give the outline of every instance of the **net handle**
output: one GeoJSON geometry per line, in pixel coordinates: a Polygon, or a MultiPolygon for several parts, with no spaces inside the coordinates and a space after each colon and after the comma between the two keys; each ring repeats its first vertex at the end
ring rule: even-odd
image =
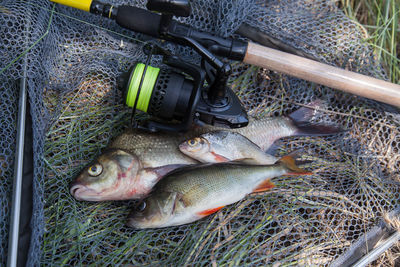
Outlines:
{"type": "Polygon", "coordinates": [[[249,42],[247,51],[245,56],[243,62],[276,71],[333,88],[378,101],[400,107],[400,85],[388,82],[360,74],[298,56],[249,42]]]}

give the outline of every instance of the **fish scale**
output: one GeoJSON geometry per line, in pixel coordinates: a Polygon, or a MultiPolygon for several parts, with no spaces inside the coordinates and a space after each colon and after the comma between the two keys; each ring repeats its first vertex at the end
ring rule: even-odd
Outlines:
{"type": "Polygon", "coordinates": [[[146,228],[165,227],[184,224],[192,222],[212,213],[225,206],[241,200],[247,195],[260,189],[262,191],[268,190],[274,185],[270,183],[265,183],[272,178],[286,174],[311,174],[299,168],[294,164],[294,160],[291,156],[286,156],[277,163],[272,165],[248,165],[240,163],[226,163],[206,164],[182,168],[174,171],[166,175],[154,188],[150,196],[143,201],[145,208],[143,211],[133,212],[128,219],[128,225],[137,228],[146,228]]]}
{"type": "Polygon", "coordinates": [[[205,195],[212,193],[217,194],[227,194],[227,191],[235,195],[235,190],[241,191],[245,187],[249,188],[249,184],[253,184],[253,188],[257,183],[256,181],[262,182],[266,177],[266,173],[269,171],[274,170],[278,173],[283,172],[285,168],[272,165],[270,166],[253,166],[238,164],[213,164],[215,165],[204,166],[198,174],[192,176],[182,175],[186,170],[179,171],[177,174],[172,173],[163,179],[156,185],[155,190],[158,190],[168,192],[178,192],[184,194],[191,192],[191,199],[196,200],[200,199],[205,195]]]}
{"type": "Polygon", "coordinates": [[[234,129],[233,131],[241,134],[246,137],[261,148],[264,152],[278,139],[288,136],[292,136],[296,132],[297,128],[293,124],[289,118],[283,117],[277,117],[275,118],[271,118],[259,120],[253,120],[251,124],[247,127],[238,129],[234,129]]]}

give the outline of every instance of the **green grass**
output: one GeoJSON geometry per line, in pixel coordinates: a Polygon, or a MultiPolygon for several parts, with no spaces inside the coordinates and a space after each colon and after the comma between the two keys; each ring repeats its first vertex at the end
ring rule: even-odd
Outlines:
{"type": "Polygon", "coordinates": [[[365,28],[365,41],[374,48],[377,60],[383,64],[390,80],[394,83],[400,84],[400,61],[399,57],[400,53],[400,2],[397,0],[388,0],[384,1],[380,0],[342,0],[341,3],[343,9],[347,16],[356,21],[365,28]]]}

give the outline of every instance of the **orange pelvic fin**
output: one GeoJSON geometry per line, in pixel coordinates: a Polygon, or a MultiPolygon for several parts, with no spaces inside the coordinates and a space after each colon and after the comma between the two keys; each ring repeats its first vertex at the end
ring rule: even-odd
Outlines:
{"type": "Polygon", "coordinates": [[[198,215],[206,216],[214,213],[218,211],[224,207],[225,206],[220,206],[222,207],[219,207],[203,211],[198,213],[198,215]]]}
{"type": "Polygon", "coordinates": [[[300,168],[296,165],[295,160],[292,156],[288,155],[283,157],[278,161],[280,162],[286,166],[291,172],[286,173],[286,175],[309,175],[313,174],[313,173],[300,168]]]}
{"type": "Polygon", "coordinates": [[[268,179],[264,181],[256,187],[253,191],[253,193],[264,192],[269,190],[275,187],[275,184],[269,179],[268,179]]]}
{"type": "Polygon", "coordinates": [[[218,154],[214,152],[211,152],[212,156],[213,155],[216,162],[228,162],[229,160],[229,159],[218,154]]]}

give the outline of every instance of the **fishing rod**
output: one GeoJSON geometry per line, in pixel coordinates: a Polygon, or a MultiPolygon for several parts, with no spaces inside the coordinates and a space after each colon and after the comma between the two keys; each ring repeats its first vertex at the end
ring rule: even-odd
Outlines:
{"type": "MultiPolygon", "coordinates": [[[[169,54],[160,48],[156,48],[156,54],[163,55],[166,64],[192,76],[193,80],[186,79],[184,75],[168,70],[162,70],[143,64],[136,64],[125,79],[126,104],[135,110],[139,109],[165,121],[178,120],[181,124],[173,124],[154,122],[146,128],[155,130],[159,129],[172,130],[186,130],[194,120],[210,124],[224,125],[233,128],[246,126],[248,122],[247,115],[238,98],[226,84],[231,71],[229,64],[222,62],[218,57],[262,67],[316,83],[395,106],[400,108],[400,85],[395,84],[335,67],[307,58],[274,49],[251,42],[216,36],[206,32],[198,31],[186,25],[173,20],[173,16],[180,17],[188,17],[192,11],[188,0],[147,0],[147,10],[127,5],[116,6],[98,1],[87,0],[83,1],[73,0],[51,0],[51,1],[79,9],[114,20],[122,27],[160,39],[191,47],[202,56],[202,66],[198,67],[183,61],[176,56],[169,54]],[[210,86],[204,86],[205,79],[210,86]]],[[[262,33],[250,34],[257,29],[248,27],[249,37],[258,41],[262,40],[262,33]]],[[[150,49],[149,55],[154,54],[154,49],[150,49]]]]}

